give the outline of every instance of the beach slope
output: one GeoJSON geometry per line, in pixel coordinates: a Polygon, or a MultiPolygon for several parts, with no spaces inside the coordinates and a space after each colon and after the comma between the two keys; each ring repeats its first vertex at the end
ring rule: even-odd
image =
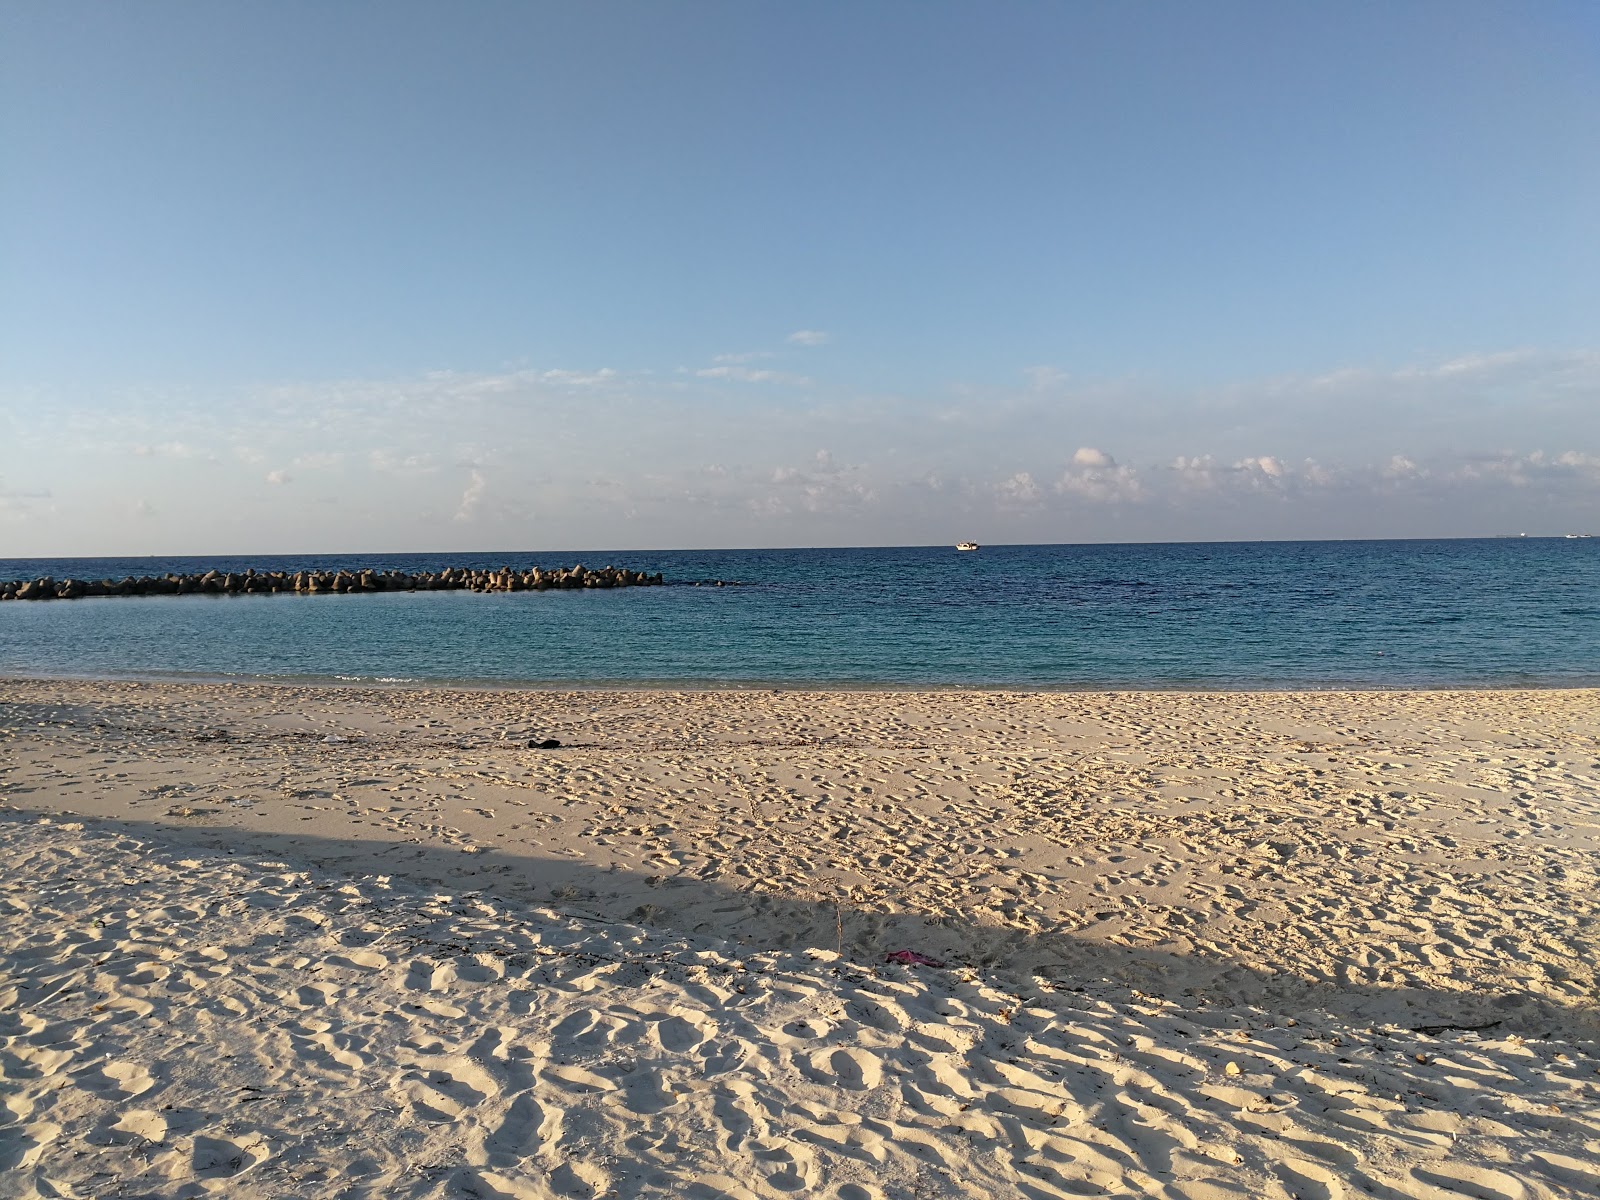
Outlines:
{"type": "Polygon", "coordinates": [[[1600,1078],[1595,1057],[1600,758],[1593,692],[1183,694],[490,692],[13,680],[0,684],[0,1195],[457,1196],[1258,1196],[1557,1197],[1593,1190],[1600,1151],[1600,1078]]]}

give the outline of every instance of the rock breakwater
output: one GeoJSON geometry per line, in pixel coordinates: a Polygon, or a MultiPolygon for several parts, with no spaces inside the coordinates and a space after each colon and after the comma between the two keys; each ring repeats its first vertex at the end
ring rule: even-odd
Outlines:
{"type": "Polygon", "coordinates": [[[450,590],[499,592],[654,586],[664,585],[664,576],[609,566],[593,570],[579,564],[569,568],[489,569],[451,568],[413,573],[364,569],[256,572],[253,568],[242,572],[209,571],[202,574],[172,574],[93,580],[48,577],[0,582],[0,601],[70,599],[87,597],[210,594],[226,595],[288,593],[304,594],[450,590]]]}

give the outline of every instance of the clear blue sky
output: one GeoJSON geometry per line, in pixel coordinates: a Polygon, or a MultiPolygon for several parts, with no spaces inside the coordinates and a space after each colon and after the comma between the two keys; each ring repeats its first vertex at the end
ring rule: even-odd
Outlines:
{"type": "Polygon", "coordinates": [[[1589,3],[471,3],[15,3],[0,11],[0,554],[579,547],[1456,534],[1600,525],[1600,7],[1589,3]]]}

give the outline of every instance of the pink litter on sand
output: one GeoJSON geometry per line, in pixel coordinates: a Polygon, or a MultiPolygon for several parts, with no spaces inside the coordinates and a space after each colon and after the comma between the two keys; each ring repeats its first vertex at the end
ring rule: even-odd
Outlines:
{"type": "Polygon", "coordinates": [[[945,964],[939,960],[909,949],[904,949],[886,954],[886,961],[909,965],[923,965],[942,968],[945,964]]]}

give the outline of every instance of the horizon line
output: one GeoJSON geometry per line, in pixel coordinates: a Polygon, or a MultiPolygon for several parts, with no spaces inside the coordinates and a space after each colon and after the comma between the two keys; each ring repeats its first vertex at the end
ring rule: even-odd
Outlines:
{"type": "MultiPolygon", "coordinates": [[[[216,551],[200,553],[136,552],[85,554],[10,555],[0,558],[0,562],[104,560],[108,559],[202,559],[342,557],[422,557],[557,554],[706,554],[774,551],[954,549],[956,543],[861,544],[673,547],[638,548],[596,547],[446,550],[280,551],[216,551]]],[[[987,542],[979,546],[997,549],[1077,547],[1168,546],[1379,543],[1469,541],[1583,540],[1600,537],[1600,533],[1516,533],[1398,537],[1375,537],[1159,539],[1132,541],[1040,542],[987,542]]]]}

